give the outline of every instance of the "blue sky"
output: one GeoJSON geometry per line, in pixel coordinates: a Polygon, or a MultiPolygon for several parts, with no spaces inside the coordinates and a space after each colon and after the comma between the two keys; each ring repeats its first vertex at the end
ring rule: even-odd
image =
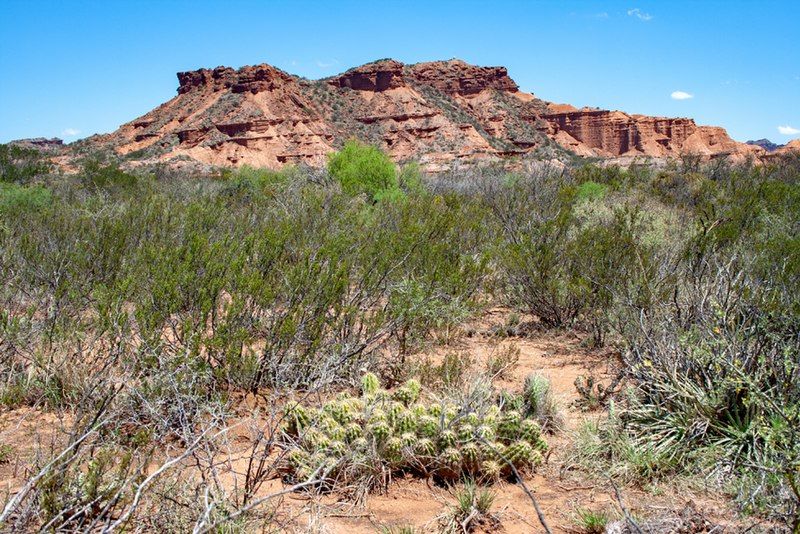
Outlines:
{"type": "Polygon", "coordinates": [[[266,62],[308,78],[324,77],[375,59],[391,57],[407,63],[456,57],[480,65],[505,65],[522,89],[547,100],[657,115],[694,117],[698,123],[724,126],[738,141],[765,137],[781,143],[800,136],[800,1],[721,2],[679,1],[572,2],[476,1],[293,1],[92,1],[0,0],[0,142],[22,137],[59,136],[68,141],[113,130],[176,95],[177,71],[222,65],[237,66],[266,62]]]}

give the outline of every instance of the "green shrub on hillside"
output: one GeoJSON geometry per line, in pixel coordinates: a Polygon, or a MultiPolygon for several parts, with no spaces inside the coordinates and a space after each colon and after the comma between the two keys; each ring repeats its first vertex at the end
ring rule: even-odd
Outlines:
{"type": "Polygon", "coordinates": [[[22,186],[12,183],[0,183],[0,214],[10,215],[11,212],[36,210],[48,205],[52,199],[51,193],[47,188],[40,186],[22,186]]]}
{"type": "Polygon", "coordinates": [[[576,199],[578,202],[587,201],[593,201],[602,200],[606,195],[608,190],[608,186],[592,181],[587,181],[578,186],[576,193],[576,199]]]}
{"type": "Polygon", "coordinates": [[[344,147],[338,152],[331,154],[328,161],[328,170],[333,177],[338,180],[345,192],[350,195],[365,194],[371,199],[376,200],[383,198],[393,199],[397,197],[398,183],[395,165],[388,156],[375,147],[352,140],[345,143],[344,147]]]}
{"type": "Polygon", "coordinates": [[[50,167],[39,152],[33,149],[24,148],[14,145],[0,144],[0,182],[19,183],[24,183],[28,182],[34,178],[49,172],[50,167]]]}
{"type": "Polygon", "coordinates": [[[129,188],[134,186],[137,182],[137,177],[124,171],[115,162],[107,163],[98,158],[92,157],[88,157],[83,163],[80,175],[85,185],[89,187],[93,187],[101,189],[114,187],[123,188],[129,188]]]}

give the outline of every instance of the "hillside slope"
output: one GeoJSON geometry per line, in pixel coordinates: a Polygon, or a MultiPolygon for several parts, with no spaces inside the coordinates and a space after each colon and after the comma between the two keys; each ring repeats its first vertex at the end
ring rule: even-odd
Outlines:
{"type": "Polygon", "coordinates": [[[223,67],[178,73],[178,94],[167,102],[110,134],[92,137],[87,143],[113,148],[118,153],[135,159],[167,160],[181,157],[212,165],[254,165],[276,168],[289,163],[324,164],[325,156],[351,136],[380,146],[398,161],[419,160],[428,171],[440,170],[458,162],[492,161],[514,156],[547,159],[564,157],[569,151],[581,156],[608,158],[675,157],[685,153],[739,159],[763,153],[763,148],[733,141],[722,128],[696,125],[692,119],[653,117],[549,103],[519,89],[504,67],[475,67],[457,59],[407,65],[388,59],[357,67],[337,76],[315,81],[299,78],[266,64],[235,69],[223,67]]]}

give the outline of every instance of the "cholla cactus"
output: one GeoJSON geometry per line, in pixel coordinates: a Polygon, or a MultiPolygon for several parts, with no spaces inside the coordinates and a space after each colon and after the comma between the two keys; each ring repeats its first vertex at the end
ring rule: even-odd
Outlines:
{"type": "Polygon", "coordinates": [[[457,440],[457,435],[452,430],[446,429],[439,434],[438,442],[441,449],[443,449],[455,447],[457,440]]]}
{"type": "Polygon", "coordinates": [[[437,449],[435,443],[431,439],[427,438],[419,438],[416,442],[414,446],[414,451],[419,455],[427,457],[432,457],[436,455],[437,449]]]}
{"type": "Polygon", "coordinates": [[[530,466],[534,462],[535,456],[535,452],[532,446],[527,442],[519,439],[507,447],[505,451],[505,456],[508,461],[512,463],[515,467],[520,468],[530,466]]]}
{"type": "Polygon", "coordinates": [[[397,420],[395,427],[399,432],[403,433],[414,432],[417,426],[417,421],[415,415],[411,411],[407,409],[401,412],[397,420]]]}
{"type": "Polygon", "coordinates": [[[391,429],[389,425],[386,421],[379,420],[369,426],[368,430],[370,434],[374,437],[376,441],[380,443],[386,440],[391,434],[391,429]]]}
{"type": "Polygon", "coordinates": [[[357,423],[350,423],[344,428],[345,434],[345,442],[351,443],[363,435],[363,427],[357,423]]]}
{"type": "Polygon", "coordinates": [[[432,416],[428,415],[424,415],[419,418],[417,425],[417,429],[418,433],[422,436],[431,438],[436,436],[439,430],[439,421],[432,416]]]}
{"type": "Polygon", "coordinates": [[[497,432],[500,437],[510,440],[516,439],[519,434],[520,426],[522,419],[520,413],[514,410],[503,413],[500,417],[497,426],[497,432]]]}
{"type": "Polygon", "coordinates": [[[464,422],[475,427],[480,425],[481,421],[479,415],[474,411],[468,413],[464,418],[464,422]]]}
{"type": "Polygon", "coordinates": [[[436,418],[438,418],[442,415],[443,411],[441,404],[437,403],[432,403],[428,408],[428,413],[432,416],[436,418]]]}
{"type": "Polygon", "coordinates": [[[479,446],[474,441],[461,446],[461,452],[464,464],[469,470],[475,470],[479,465],[482,456],[482,452],[479,446]]]}
{"type": "Polygon", "coordinates": [[[372,396],[377,394],[380,387],[380,382],[377,376],[374,373],[368,372],[363,375],[362,380],[362,393],[365,397],[372,396]]]}
{"type": "Polygon", "coordinates": [[[402,440],[398,437],[394,436],[387,439],[383,447],[383,453],[385,458],[391,462],[394,463],[398,462],[402,457],[402,450],[404,446],[402,440]]]}
{"type": "Polygon", "coordinates": [[[463,442],[465,442],[474,439],[475,433],[475,428],[470,424],[467,423],[460,426],[457,433],[458,439],[463,442]]]}
{"type": "Polygon", "coordinates": [[[482,440],[491,441],[495,440],[496,435],[495,431],[491,426],[484,424],[475,427],[475,435],[482,440]]]}
{"type": "Polygon", "coordinates": [[[462,464],[462,454],[454,447],[448,447],[438,456],[438,464],[441,474],[448,477],[455,477],[460,475],[462,464]]]}
{"type": "Polygon", "coordinates": [[[501,466],[497,461],[493,460],[484,460],[480,466],[479,471],[483,479],[487,481],[494,482],[498,481],[501,477],[503,470],[501,466]]]}

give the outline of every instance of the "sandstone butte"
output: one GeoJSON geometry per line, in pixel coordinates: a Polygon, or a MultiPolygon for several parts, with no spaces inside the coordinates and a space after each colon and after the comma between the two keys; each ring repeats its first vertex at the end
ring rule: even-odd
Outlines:
{"type": "Polygon", "coordinates": [[[191,161],[220,166],[252,165],[274,168],[297,162],[319,167],[346,140],[353,137],[381,147],[397,161],[418,160],[427,171],[440,171],[455,164],[508,159],[563,159],[573,155],[612,159],[622,162],[644,157],[663,159],[689,154],[737,160],[765,155],[764,148],[733,141],[722,127],[698,126],[692,119],[656,117],[550,103],[522,91],[503,67],[477,67],[456,59],[407,65],[387,58],[361,66],[330,78],[313,81],[298,77],[266,64],[235,69],[223,67],[178,73],[179,86],[176,97],[109,134],[90,137],[84,143],[110,148],[134,161],[191,161]]]}

